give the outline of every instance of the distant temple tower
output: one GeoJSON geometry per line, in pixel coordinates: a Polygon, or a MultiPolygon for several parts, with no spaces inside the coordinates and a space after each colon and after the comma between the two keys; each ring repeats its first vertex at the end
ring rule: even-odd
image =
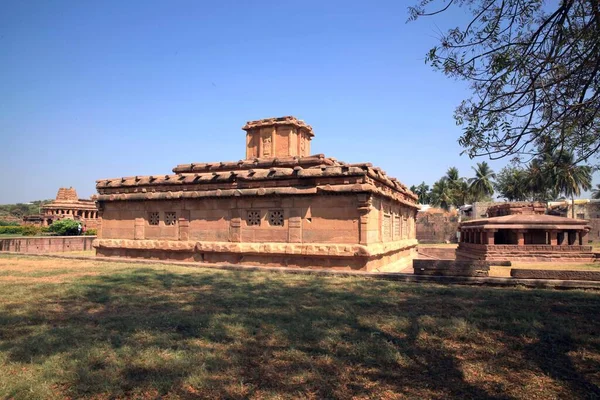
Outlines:
{"type": "Polygon", "coordinates": [[[310,142],[314,134],[311,126],[302,121],[292,116],[284,116],[286,117],[264,119],[253,121],[249,121],[242,129],[246,131],[246,159],[263,158],[292,157],[290,156],[303,157],[310,155],[310,142]]]}

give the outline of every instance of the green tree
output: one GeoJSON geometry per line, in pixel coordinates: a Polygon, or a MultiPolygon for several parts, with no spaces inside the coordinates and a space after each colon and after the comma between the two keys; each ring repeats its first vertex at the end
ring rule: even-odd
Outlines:
{"type": "Polygon", "coordinates": [[[71,219],[63,219],[52,223],[49,227],[49,231],[53,232],[60,236],[69,236],[78,235],[78,230],[79,222],[71,219]]]}
{"type": "Polygon", "coordinates": [[[434,183],[431,192],[431,204],[437,207],[439,207],[445,210],[448,211],[453,203],[453,197],[452,190],[449,185],[447,177],[443,177],[434,183]]]}
{"type": "Polygon", "coordinates": [[[475,173],[475,177],[469,179],[469,191],[474,201],[479,201],[483,198],[490,197],[494,194],[493,180],[496,178],[496,174],[485,161],[481,163],[477,163],[477,167],[472,167],[475,173]]]}
{"type": "Polygon", "coordinates": [[[509,201],[525,201],[530,199],[530,191],[528,182],[529,178],[526,169],[515,165],[502,168],[496,177],[495,188],[500,195],[500,196],[509,201]]]}
{"type": "Polygon", "coordinates": [[[600,199],[600,184],[597,184],[596,187],[597,188],[592,191],[592,198],[595,199],[600,199]]]}
{"type": "Polygon", "coordinates": [[[417,186],[413,185],[410,189],[412,192],[416,194],[419,198],[418,200],[419,204],[429,204],[430,202],[430,189],[428,185],[423,182],[417,186]]]}
{"type": "Polygon", "coordinates": [[[456,108],[455,120],[465,128],[459,142],[471,157],[485,155],[496,158],[527,153],[538,154],[540,143],[551,147],[553,153],[557,148],[576,149],[572,161],[574,165],[597,155],[600,148],[600,40],[600,2],[596,0],[417,0],[417,5],[409,8],[410,20],[441,13],[453,6],[464,7],[473,16],[465,24],[451,29],[440,37],[440,43],[428,52],[425,60],[434,68],[453,78],[457,78],[470,83],[472,95],[456,108]]]}
{"type": "Polygon", "coordinates": [[[574,196],[581,196],[581,189],[589,191],[592,187],[592,176],[593,168],[586,165],[576,165],[574,159],[572,152],[560,151],[553,155],[553,164],[551,170],[555,188],[557,192],[564,194],[566,197],[570,197],[573,205],[572,210],[572,218],[575,218],[574,196]]]}

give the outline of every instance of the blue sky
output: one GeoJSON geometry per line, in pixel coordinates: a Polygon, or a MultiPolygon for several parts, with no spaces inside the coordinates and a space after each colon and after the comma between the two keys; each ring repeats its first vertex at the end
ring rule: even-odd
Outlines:
{"type": "MultiPolygon", "coordinates": [[[[406,24],[408,1],[357,2],[351,1],[129,1],[41,1],[0,3],[0,142],[3,150],[0,159],[0,204],[53,198],[59,187],[75,186],[81,198],[95,194],[95,180],[124,176],[169,173],[176,164],[193,162],[239,160],[245,156],[244,122],[274,116],[293,115],[314,126],[312,153],[321,153],[349,162],[370,161],[406,184],[433,183],[451,166],[455,166],[467,177],[476,161],[462,155],[457,140],[461,131],[452,118],[455,106],[469,94],[464,83],[448,79],[425,64],[423,55],[435,44],[438,33],[466,19],[460,8],[437,17],[406,24]]],[[[507,163],[502,161],[490,163],[496,171],[507,163]]]]}

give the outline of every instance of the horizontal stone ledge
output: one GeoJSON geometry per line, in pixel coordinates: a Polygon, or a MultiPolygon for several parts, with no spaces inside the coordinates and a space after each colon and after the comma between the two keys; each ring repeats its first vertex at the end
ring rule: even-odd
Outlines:
{"type": "Polygon", "coordinates": [[[600,281],[600,271],[569,270],[554,270],[532,269],[511,269],[511,277],[521,279],[538,279],[555,280],[600,281]]]}
{"type": "Polygon", "coordinates": [[[162,240],[101,239],[96,239],[92,245],[97,248],[165,251],[201,253],[206,252],[246,254],[287,255],[310,256],[353,257],[374,257],[394,252],[413,249],[417,244],[417,239],[411,239],[394,242],[373,244],[368,246],[356,244],[336,244],[318,243],[310,244],[288,243],[246,243],[186,241],[162,240]]]}
{"type": "Polygon", "coordinates": [[[285,187],[270,187],[233,189],[163,191],[148,191],[144,189],[139,192],[106,194],[102,193],[98,196],[98,201],[102,202],[119,201],[138,200],[142,201],[149,200],[169,200],[203,198],[214,198],[252,196],[287,195],[298,195],[331,194],[366,193],[374,194],[389,198],[406,206],[417,209],[420,207],[417,204],[400,198],[396,192],[389,193],[370,184],[352,184],[344,185],[326,184],[307,188],[285,187]]]}

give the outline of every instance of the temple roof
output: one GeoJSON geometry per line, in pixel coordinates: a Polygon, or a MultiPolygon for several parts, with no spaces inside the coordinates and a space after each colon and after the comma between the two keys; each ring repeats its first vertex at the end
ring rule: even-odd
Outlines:
{"type": "Polygon", "coordinates": [[[460,226],[466,228],[501,229],[557,229],[561,230],[568,229],[582,229],[587,228],[587,221],[585,220],[549,215],[531,214],[517,214],[513,215],[509,215],[479,219],[461,222],[460,226]]]}
{"type": "Polygon", "coordinates": [[[131,196],[114,196],[120,194],[190,191],[199,192],[219,191],[221,195],[229,194],[228,189],[237,195],[247,193],[263,188],[274,194],[287,192],[306,193],[310,187],[339,192],[348,191],[361,191],[368,192],[376,186],[378,191],[415,208],[418,197],[396,179],[388,176],[385,172],[369,163],[350,164],[319,154],[306,157],[293,157],[265,159],[242,160],[235,162],[194,163],[177,165],[173,170],[174,174],[145,176],[136,176],[98,180],[96,185],[100,201],[111,199],[124,199],[131,196]]]}

